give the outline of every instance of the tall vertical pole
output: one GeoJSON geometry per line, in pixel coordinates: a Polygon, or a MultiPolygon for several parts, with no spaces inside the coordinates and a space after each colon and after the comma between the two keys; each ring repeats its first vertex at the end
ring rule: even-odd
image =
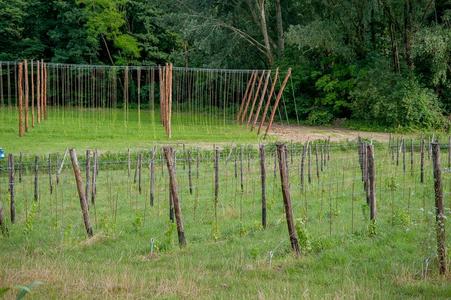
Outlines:
{"type": "Polygon", "coordinates": [[[277,144],[277,150],[281,182],[283,199],[286,217],[289,235],[291,246],[296,256],[300,256],[301,254],[296,230],[293,217],[291,201],[289,189],[288,175],[287,166],[286,159],[287,161],[287,153],[285,144],[277,144]]]}
{"type": "Polygon", "coordinates": [[[434,179],[435,201],[436,223],[437,247],[437,251],[439,267],[439,271],[442,275],[446,274],[447,270],[446,246],[446,242],[445,223],[446,219],[444,209],[443,193],[443,189],[441,179],[440,152],[440,145],[436,142],[432,142],[432,151],[433,167],[434,179]]]}

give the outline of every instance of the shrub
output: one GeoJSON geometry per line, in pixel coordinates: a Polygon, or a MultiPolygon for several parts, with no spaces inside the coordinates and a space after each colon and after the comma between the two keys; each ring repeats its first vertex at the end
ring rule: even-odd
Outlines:
{"type": "Polygon", "coordinates": [[[420,85],[416,79],[411,77],[405,78],[382,67],[368,69],[361,70],[357,84],[351,93],[352,103],[353,118],[371,121],[375,121],[386,126],[436,129],[447,125],[437,97],[431,90],[420,85]]]}
{"type": "Polygon", "coordinates": [[[329,124],[331,123],[333,119],[333,115],[329,112],[324,110],[314,110],[309,113],[307,120],[308,125],[324,125],[329,124]]]}

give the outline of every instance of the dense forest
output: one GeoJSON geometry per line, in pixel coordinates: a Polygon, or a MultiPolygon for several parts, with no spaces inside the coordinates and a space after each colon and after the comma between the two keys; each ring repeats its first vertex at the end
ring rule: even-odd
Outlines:
{"type": "MultiPolygon", "coordinates": [[[[409,129],[424,128],[447,128],[451,111],[451,0],[170,0],[0,0],[0,60],[35,59],[64,63],[121,65],[130,64],[152,65],[170,62],[180,66],[226,68],[293,68],[292,84],[286,91],[295,98],[298,116],[307,123],[315,125],[352,122],[374,126],[409,129]]],[[[295,118],[294,103],[287,103],[291,117],[295,118]]]]}

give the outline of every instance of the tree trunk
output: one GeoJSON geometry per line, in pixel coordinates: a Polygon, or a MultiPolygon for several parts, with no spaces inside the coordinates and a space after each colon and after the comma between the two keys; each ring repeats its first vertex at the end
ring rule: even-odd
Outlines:
{"type": "Polygon", "coordinates": [[[278,39],[278,49],[279,57],[283,57],[284,53],[284,47],[285,41],[284,36],[283,23],[282,12],[281,7],[280,0],[276,0],[275,2],[276,16],[277,29],[278,39]]]}
{"type": "Polygon", "coordinates": [[[404,5],[404,43],[405,57],[406,63],[410,70],[413,70],[414,66],[412,56],[411,50],[412,30],[412,4],[411,0],[405,0],[404,5]]]}

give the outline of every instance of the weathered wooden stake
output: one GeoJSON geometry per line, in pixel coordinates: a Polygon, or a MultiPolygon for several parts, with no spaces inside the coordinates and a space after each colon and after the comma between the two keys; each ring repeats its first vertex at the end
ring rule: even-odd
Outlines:
{"type": "Polygon", "coordinates": [[[443,192],[441,177],[440,154],[440,145],[436,142],[432,142],[432,151],[433,167],[434,179],[435,201],[436,223],[437,245],[437,252],[439,267],[439,273],[442,275],[446,274],[447,270],[446,240],[445,226],[446,218],[444,209],[443,192]]]}
{"type": "Polygon", "coordinates": [[[265,147],[262,143],[259,148],[260,154],[260,161],[261,181],[261,185],[262,199],[261,197],[262,205],[262,228],[266,228],[267,222],[267,218],[266,197],[266,179],[265,158],[265,147]]]}
{"type": "Polygon", "coordinates": [[[28,115],[29,107],[29,92],[28,73],[28,65],[27,60],[24,60],[24,70],[25,88],[25,111],[24,109],[25,117],[25,132],[27,132],[29,127],[29,119],[28,115]]]}
{"type": "Polygon", "coordinates": [[[180,247],[186,246],[186,241],[184,233],[184,229],[182,216],[182,212],[180,207],[178,194],[177,189],[177,181],[174,170],[173,159],[173,149],[170,147],[163,147],[164,154],[166,159],[169,176],[170,186],[170,193],[172,196],[172,201],[174,206],[176,222],[177,227],[178,237],[180,247]]]}
{"type": "Polygon", "coordinates": [[[23,155],[21,151],[19,154],[19,155],[18,174],[19,172],[19,183],[23,182],[22,181],[23,169],[23,155]]]}
{"type": "Polygon", "coordinates": [[[448,169],[450,169],[451,167],[451,136],[449,136],[448,139],[448,169]]]}
{"type": "Polygon", "coordinates": [[[410,166],[411,176],[415,175],[414,174],[414,150],[413,139],[411,139],[410,142],[410,166]]]}
{"type": "Polygon", "coordinates": [[[3,208],[3,206],[0,198],[0,231],[1,231],[3,235],[7,235],[8,231],[4,217],[3,208]]]}
{"type": "Polygon", "coordinates": [[[279,102],[283,94],[284,90],[289,78],[291,75],[291,68],[289,68],[285,78],[284,79],[284,80],[276,97],[275,103],[271,114],[268,126],[266,127],[265,136],[266,137],[272,126],[273,120],[278,107],[279,102]]]}
{"type": "Polygon", "coordinates": [[[140,195],[142,192],[142,184],[141,186],[142,178],[142,153],[139,153],[138,156],[138,191],[140,195]]]}
{"type": "Polygon", "coordinates": [[[304,190],[304,168],[306,152],[308,147],[308,142],[306,142],[302,147],[302,154],[300,162],[300,181],[301,189],[304,190]]]}
{"type": "Polygon", "coordinates": [[[150,206],[153,207],[154,205],[155,186],[155,149],[153,149],[152,151],[151,149],[150,160],[150,167],[149,165],[150,171],[150,206]]]}
{"type": "Polygon", "coordinates": [[[244,192],[244,188],[243,175],[243,148],[241,144],[240,147],[240,157],[239,155],[240,163],[240,182],[241,192],[244,192]]]}
{"type": "Polygon", "coordinates": [[[214,171],[214,205],[215,223],[217,228],[218,223],[217,212],[218,201],[219,189],[219,150],[216,146],[215,148],[214,171]]]}
{"type": "Polygon", "coordinates": [[[189,192],[191,196],[193,192],[192,179],[192,161],[191,152],[189,149],[187,153],[188,163],[188,176],[189,192]]]}
{"type": "MultiPolygon", "coordinates": [[[[91,178],[90,180],[91,164],[91,152],[88,148],[88,150],[86,150],[86,164],[85,177],[86,175],[85,181],[86,179],[85,188],[85,194],[87,198],[89,194],[90,196],[90,184],[91,178]]],[[[87,203],[87,204],[89,208],[89,203],[87,203]]]]}
{"type": "Polygon", "coordinates": [[[77,186],[80,202],[83,218],[84,223],[86,231],[89,237],[93,237],[93,230],[90,223],[88,208],[86,196],[84,193],[81,174],[75,149],[71,149],[69,150],[73,168],[75,178],[77,186]]]}
{"type": "Polygon", "coordinates": [[[16,212],[15,207],[15,203],[14,182],[14,158],[12,154],[8,154],[8,161],[9,181],[10,202],[10,219],[12,224],[16,223],[15,222],[15,216],[16,212]]]}
{"type": "Polygon", "coordinates": [[[38,156],[35,156],[34,169],[34,201],[38,201],[39,199],[39,189],[38,172],[38,156]]]}
{"type": "Polygon", "coordinates": [[[406,172],[406,145],[405,140],[403,137],[401,146],[402,152],[402,156],[403,170],[403,174],[407,173],[406,172]]]}
{"type": "Polygon", "coordinates": [[[49,186],[49,190],[50,194],[53,194],[53,184],[51,170],[51,157],[49,153],[48,158],[48,170],[49,186]]]}
{"type": "Polygon", "coordinates": [[[375,172],[374,153],[374,148],[372,144],[368,144],[366,148],[367,148],[367,162],[368,168],[367,166],[368,178],[369,199],[370,213],[370,220],[374,222],[376,218],[377,213],[376,200],[376,176],[375,172]]]}
{"type": "Polygon", "coordinates": [[[312,182],[311,169],[311,146],[308,142],[307,144],[308,160],[308,183],[310,184],[312,182]]]}
{"type": "Polygon", "coordinates": [[[425,143],[424,139],[421,140],[420,151],[420,182],[423,183],[424,183],[424,149],[425,143]]]}
{"type": "MultiPolygon", "coordinates": [[[[98,158],[98,154],[97,150],[94,150],[93,157],[94,161],[93,162],[92,179],[91,190],[91,202],[94,206],[95,204],[96,197],[97,191],[96,186],[97,178],[98,158]]],[[[86,197],[88,197],[87,194],[86,197]]]]}
{"type": "Polygon", "coordinates": [[[279,167],[280,175],[281,179],[282,193],[286,218],[290,241],[292,249],[298,258],[301,254],[297,234],[295,227],[292,210],[288,178],[288,172],[286,166],[286,146],[283,144],[277,144],[277,148],[279,167]]]}
{"type": "Polygon", "coordinates": [[[318,145],[316,142],[315,147],[315,151],[316,167],[316,174],[318,181],[320,177],[319,171],[319,167],[318,154],[318,145]]]}
{"type": "Polygon", "coordinates": [[[21,138],[24,134],[24,125],[23,118],[24,120],[23,107],[23,63],[19,63],[18,68],[18,100],[19,120],[19,135],[21,138]]]}

